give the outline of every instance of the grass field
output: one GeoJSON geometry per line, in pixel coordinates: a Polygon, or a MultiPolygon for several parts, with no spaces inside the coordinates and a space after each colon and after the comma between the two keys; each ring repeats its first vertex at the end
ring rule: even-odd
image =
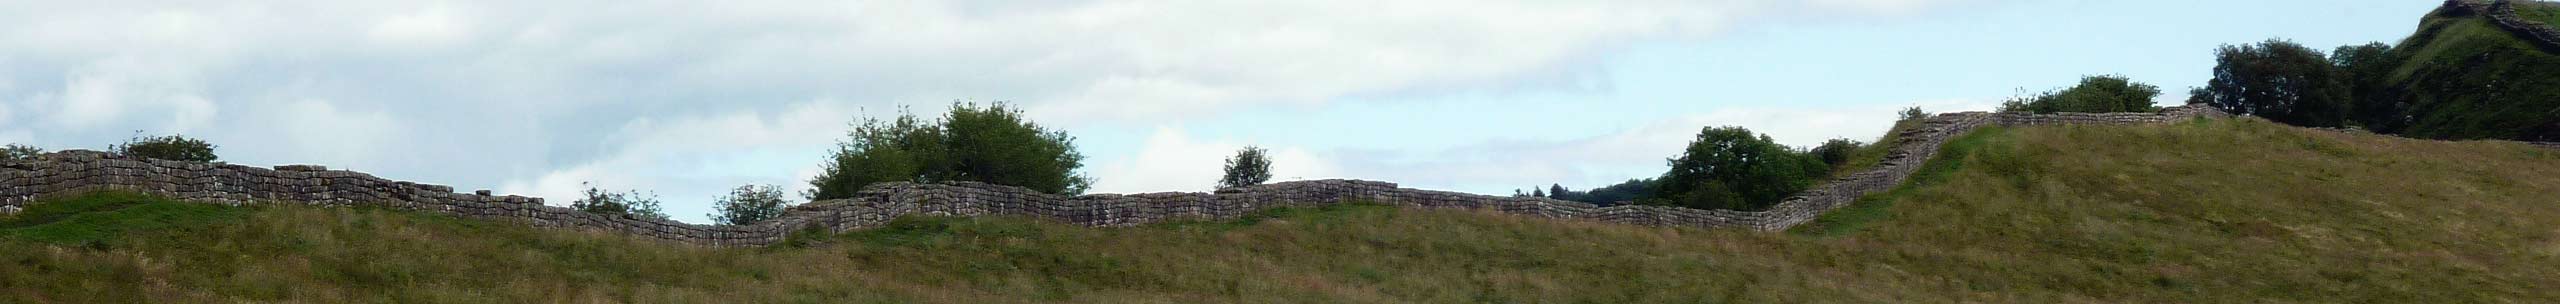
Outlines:
{"type": "Polygon", "coordinates": [[[119,192],[49,200],[0,223],[0,297],[15,302],[400,302],[485,303],[536,302],[1066,302],[1117,303],[1280,302],[1319,303],[1471,302],[1629,303],[1690,302],[2401,302],[2560,302],[2560,247],[2560,153],[2499,142],[2436,142],[2294,129],[2254,120],[2209,120],[2158,126],[1988,128],[1956,141],[1912,183],[1791,233],[1652,228],[1537,219],[1475,211],[1411,210],[1360,204],[1272,211],[1241,220],[1093,229],[1011,218],[906,218],[880,229],[837,235],[803,235],[791,246],[737,249],[700,248],[594,233],[547,230],[379,209],[290,207],[237,208],[181,203],[119,192]]]}

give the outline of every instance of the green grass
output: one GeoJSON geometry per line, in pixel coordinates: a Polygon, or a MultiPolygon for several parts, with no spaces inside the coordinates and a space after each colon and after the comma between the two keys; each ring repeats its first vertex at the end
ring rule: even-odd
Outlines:
{"type": "Polygon", "coordinates": [[[1883,160],[1891,150],[1892,144],[1900,139],[1900,135],[1903,131],[1918,127],[1919,120],[1900,120],[1895,123],[1883,136],[1851,151],[1849,159],[1834,169],[1830,177],[1835,178],[1857,173],[1872,168],[1883,160]]]}
{"type": "MultiPolygon", "coordinates": [[[[2432,15],[2423,20],[2417,33],[2402,41],[2392,52],[2406,60],[2389,76],[2390,90],[2372,98],[2395,100],[2413,105],[2409,113],[2415,120],[2404,130],[2393,130],[2413,137],[2462,139],[2495,138],[2538,140],[2560,140],[2560,73],[2560,58],[2479,17],[2452,17],[2432,15]]],[[[2545,5],[2519,5],[2520,15],[2548,17],[2560,13],[2545,5]]]]}
{"type": "Polygon", "coordinates": [[[1872,194],[1861,198],[1851,204],[1826,213],[1789,231],[1805,235],[1832,236],[1841,235],[1867,226],[1878,220],[1889,217],[1892,203],[1913,194],[1918,188],[1942,183],[1948,175],[1962,168],[1967,163],[1982,162],[1980,155],[1984,146],[2007,139],[2001,135],[2009,134],[1996,126],[1989,126],[1949,141],[1941,147],[1937,157],[1925,163],[1902,185],[1885,193],[1872,194]]]}
{"type": "Polygon", "coordinates": [[[539,229],[407,212],[361,208],[199,206],[115,193],[46,200],[0,229],[0,297],[28,302],[750,302],[754,303],[941,302],[1211,303],[1224,302],[1372,303],[1525,302],[1579,303],[1746,302],[2100,302],[2167,303],[2288,302],[2560,302],[2560,249],[2560,208],[2549,200],[2560,180],[2560,153],[2503,142],[2437,142],[2294,129],[2258,120],[2202,120],[2169,125],[1987,128],[1954,141],[1908,186],[1872,198],[1795,233],[1657,228],[1539,219],[1478,211],[1414,210],[1364,204],[1272,210],[1239,220],[1191,221],[1099,230],[1018,218],[905,217],[877,230],[795,236],[799,245],[762,248],[699,248],[607,234],[539,229]]]}

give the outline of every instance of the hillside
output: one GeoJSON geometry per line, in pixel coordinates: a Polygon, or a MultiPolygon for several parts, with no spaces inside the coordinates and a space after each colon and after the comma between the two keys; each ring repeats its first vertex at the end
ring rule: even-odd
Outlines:
{"type": "Polygon", "coordinates": [[[221,207],[112,192],[44,201],[0,223],[0,297],[41,302],[588,302],[1290,302],[2230,302],[2263,300],[2329,302],[2551,302],[2559,299],[2560,257],[2560,212],[2547,197],[2560,188],[2559,152],[2504,142],[2435,142],[2289,128],[2258,120],[2234,119],[2145,126],[1990,127],[1962,137],[1903,188],[1870,198],[1788,233],[1648,227],[1531,218],[1488,211],[1449,211],[1354,205],[1269,211],[1239,220],[1095,229],[1021,218],[901,218],[882,228],[829,236],[809,232],[767,248],[707,248],[598,232],[572,232],[369,207],[333,208],[299,206],[221,207]]]}
{"type": "MultiPolygon", "coordinates": [[[[2398,131],[2412,137],[2459,139],[2497,138],[2542,141],[2560,141],[2560,57],[2553,54],[2560,46],[2545,46],[2529,42],[2533,34],[2503,27],[2483,13],[2447,6],[2424,17],[2417,32],[2399,43],[2391,52],[2402,62],[2387,78],[2388,88],[2378,100],[2390,100],[2408,107],[2406,129],[2398,131]]],[[[2560,23],[2560,6],[2536,1],[2520,1],[2511,3],[2515,15],[2522,20],[2550,24],[2560,23]]]]}

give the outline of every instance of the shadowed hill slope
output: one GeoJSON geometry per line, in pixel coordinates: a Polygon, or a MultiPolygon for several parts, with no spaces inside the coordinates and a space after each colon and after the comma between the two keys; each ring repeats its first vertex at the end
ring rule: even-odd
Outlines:
{"type": "Polygon", "coordinates": [[[2492,138],[2537,141],[2560,141],[2560,54],[2560,30],[2548,25],[2560,22],[2560,5],[2535,1],[2503,1],[2492,3],[2453,1],[2423,18],[2418,30],[2391,50],[2401,63],[2385,78],[2387,90],[2366,98],[2388,101],[2406,109],[2404,121],[2385,124],[2402,130],[2385,130],[2423,138],[2471,139],[2492,138]]]}
{"type": "Polygon", "coordinates": [[[705,248],[606,233],[546,229],[371,207],[331,208],[296,205],[226,207],[112,193],[54,199],[0,223],[0,297],[47,302],[149,301],[154,302],[302,301],[499,302],[554,301],[722,302],[1378,302],[2545,302],[2559,300],[2560,255],[2560,173],[2560,152],[2508,142],[2441,142],[2297,129],[2249,118],[2155,125],[1987,127],[1952,141],[1908,183],[1786,233],[1645,227],[1553,220],[1487,211],[1413,209],[1361,204],[1271,210],[1233,220],[1177,222],[1097,229],[1019,217],[904,217],[872,229],[840,234],[809,232],[765,248],[705,248]]]}

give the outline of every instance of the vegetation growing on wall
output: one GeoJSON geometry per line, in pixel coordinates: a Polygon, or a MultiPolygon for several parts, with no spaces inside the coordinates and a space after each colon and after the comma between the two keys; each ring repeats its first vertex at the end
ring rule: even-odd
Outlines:
{"type": "Polygon", "coordinates": [[[901,181],[915,182],[972,181],[1023,187],[1054,194],[1079,194],[1090,186],[1092,179],[1076,171],[1083,166],[1084,156],[1076,151],[1073,137],[1026,120],[1019,109],[1000,102],[984,107],[971,103],[954,103],[944,117],[928,121],[907,112],[891,120],[865,119],[858,123],[832,154],[820,174],[810,181],[814,189],[805,195],[814,200],[848,198],[864,187],[875,183],[901,181]]]}
{"type": "Polygon", "coordinates": [[[111,146],[110,150],[129,156],[178,161],[207,162],[218,160],[215,150],[217,146],[203,140],[176,135],[154,136],[143,136],[138,133],[123,143],[111,146]]]}

